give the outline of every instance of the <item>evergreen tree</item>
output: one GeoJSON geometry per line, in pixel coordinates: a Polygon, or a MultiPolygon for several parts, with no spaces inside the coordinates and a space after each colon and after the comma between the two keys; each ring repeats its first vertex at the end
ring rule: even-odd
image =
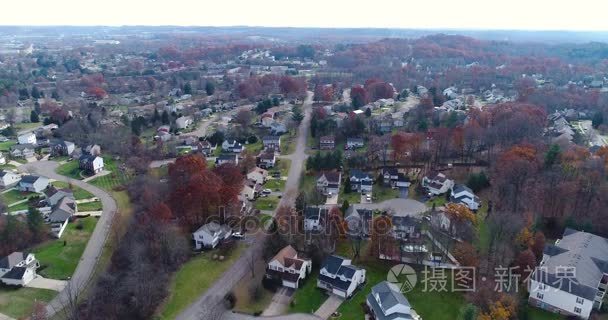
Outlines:
{"type": "Polygon", "coordinates": [[[161,117],[161,121],[163,125],[168,125],[170,122],[170,120],[168,112],[165,110],[164,110],[161,117]]]}
{"type": "Polygon", "coordinates": [[[34,110],[32,110],[30,114],[30,122],[35,123],[41,122],[40,121],[39,116],[37,112],[34,110]]]}
{"type": "Polygon", "coordinates": [[[27,225],[30,231],[36,240],[37,241],[43,238],[45,232],[45,228],[44,219],[40,211],[35,208],[30,207],[28,211],[27,220],[27,225]]]}
{"type": "Polygon", "coordinates": [[[161,119],[160,112],[159,114],[158,109],[155,108],[154,113],[152,119],[152,123],[158,123],[161,119]]]}
{"type": "Polygon", "coordinates": [[[183,88],[184,94],[192,94],[192,87],[190,83],[188,81],[184,86],[183,88]]]}
{"type": "Polygon", "coordinates": [[[365,116],[369,118],[370,116],[371,118],[372,113],[370,108],[368,108],[370,107],[366,108],[365,112],[365,116]]]}
{"type": "Polygon", "coordinates": [[[207,95],[213,95],[215,91],[215,86],[213,82],[208,81],[205,85],[205,90],[207,95]]]}

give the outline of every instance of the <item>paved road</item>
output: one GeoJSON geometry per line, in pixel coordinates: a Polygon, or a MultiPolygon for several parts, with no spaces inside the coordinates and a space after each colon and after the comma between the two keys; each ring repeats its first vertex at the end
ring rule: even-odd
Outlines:
{"type": "MultiPolygon", "coordinates": [[[[266,235],[262,233],[258,233],[253,243],[229,269],[201,296],[192,304],[179,315],[175,318],[178,320],[185,320],[206,319],[205,314],[214,314],[218,307],[217,304],[238,282],[248,271],[247,264],[252,256],[256,259],[261,259],[262,256],[263,244],[266,235]]],[[[292,159],[287,180],[286,181],[285,192],[280,202],[278,207],[285,205],[293,205],[297,196],[297,192],[299,185],[300,177],[303,170],[306,157],[305,148],[311,114],[312,96],[312,92],[309,92],[303,108],[305,117],[299,128],[295,151],[290,158],[292,159]]],[[[273,211],[273,216],[277,211],[273,211]]],[[[317,319],[315,318],[305,318],[308,319],[317,319]]]]}
{"type": "Polygon", "coordinates": [[[392,210],[396,216],[419,216],[430,209],[423,203],[419,201],[411,199],[395,198],[381,202],[368,204],[353,204],[352,207],[357,209],[361,208],[373,210],[392,210]]]}
{"type": "Polygon", "coordinates": [[[117,205],[115,201],[109,193],[97,187],[79,180],[72,179],[58,174],[55,171],[59,164],[53,161],[40,161],[23,165],[18,168],[19,171],[37,174],[53,179],[70,183],[85,190],[90,192],[102,202],[103,212],[97,223],[96,227],[91,236],[83,253],[76,269],[67,287],[56,296],[47,306],[47,312],[50,319],[56,313],[62,310],[71,297],[75,297],[87,284],[90,279],[109,233],[114,215],[117,209],[117,205]]]}

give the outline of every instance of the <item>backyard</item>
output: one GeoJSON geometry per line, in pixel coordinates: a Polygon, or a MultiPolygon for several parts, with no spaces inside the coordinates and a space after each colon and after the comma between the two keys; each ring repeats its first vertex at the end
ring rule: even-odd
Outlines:
{"type": "Polygon", "coordinates": [[[33,253],[40,262],[41,267],[37,272],[45,277],[62,280],[67,279],[72,275],[76,268],[84,250],[97,222],[97,218],[94,217],[80,218],[73,222],[69,223],[61,239],[50,240],[40,245],[33,249],[33,253]]]}
{"type": "Polygon", "coordinates": [[[193,302],[211,286],[217,278],[229,268],[239,257],[246,247],[238,244],[233,250],[227,258],[223,261],[216,260],[212,259],[213,254],[218,254],[218,251],[204,252],[193,258],[182,266],[179,271],[175,274],[170,286],[169,292],[171,293],[166,302],[161,308],[160,319],[174,319],[177,314],[193,302]]]}
{"type": "Polygon", "coordinates": [[[21,319],[30,315],[34,308],[35,302],[46,303],[52,300],[57,294],[57,292],[51,290],[30,288],[10,288],[0,285],[0,313],[1,313],[16,319],[21,319]]]}

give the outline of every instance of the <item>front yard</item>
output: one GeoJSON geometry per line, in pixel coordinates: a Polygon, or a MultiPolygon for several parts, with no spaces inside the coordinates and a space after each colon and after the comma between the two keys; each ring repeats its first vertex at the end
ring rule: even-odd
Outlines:
{"type": "Polygon", "coordinates": [[[82,179],[81,173],[81,169],[79,167],[79,163],[77,160],[73,160],[65,163],[56,168],[56,172],[61,175],[74,179],[78,180],[82,179]]]}
{"type": "Polygon", "coordinates": [[[179,271],[175,274],[169,289],[170,295],[167,299],[166,303],[160,308],[160,319],[175,319],[176,315],[193,302],[202,294],[238,259],[245,248],[243,245],[237,245],[227,258],[223,261],[211,259],[213,255],[219,253],[216,251],[204,252],[193,258],[182,266],[179,271]]]}
{"type": "Polygon", "coordinates": [[[91,193],[81,188],[74,185],[70,185],[69,183],[61,181],[53,181],[51,184],[57,188],[64,189],[71,189],[73,193],[76,200],[89,199],[94,197],[95,196],[91,193]]]}
{"type": "Polygon", "coordinates": [[[5,205],[10,206],[14,203],[27,199],[30,196],[35,194],[27,192],[22,192],[16,189],[12,189],[12,190],[5,192],[1,194],[2,201],[3,201],[5,205]]]}
{"type": "Polygon", "coordinates": [[[375,185],[372,192],[373,196],[373,201],[376,202],[380,202],[391,199],[398,198],[399,196],[399,190],[377,185],[375,185]]]}
{"type": "Polygon", "coordinates": [[[40,262],[41,268],[37,271],[42,276],[55,279],[64,280],[70,278],[77,267],[79,261],[97,222],[97,218],[92,217],[78,219],[74,222],[69,223],[61,239],[50,240],[36,247],[32,251],[40,262]]]}
{"type": "Polygon", "coordinates": [[[82,203],[77,204],[78,211],[80,212],[97,211],[101,211],[102,209],[102,203],[99,201],[94,201],[90,202],[82,203]]]}
{"type": "Polygon", "coordinates": [[[11,288],[0,285],[0,313],[1,313],[16,319],[21,319],[30,316],[36,302],[43,303],[49,303],[57,294],[57,292],[51,290],[30,288],[11,288]]]}
{"type": "Polygon", "coordinates": [[[289,313],[314,313],[328,297],[321,289],[317,288],[317,281],[319,270],[317,269],[313,269],[310,275],[305,279],[303,284],[297,290],[294,296],[294,298],[289,308],[289,313]]]}
{"type": "Polygon", "coordinates": [[[276,196],[274,196],[270,195],[272,196],[258,198],[255,202],[254,208],[260,210],[275,210],[279,202],[279,198],[276,196]]]}
{"type": "Polygon", "coordinates": [[[273,191],[282,191],[284,190],[286,181],[281,179],[270,179],[264,184],[264,188],[267,188],[272,190],[273,191]]]}

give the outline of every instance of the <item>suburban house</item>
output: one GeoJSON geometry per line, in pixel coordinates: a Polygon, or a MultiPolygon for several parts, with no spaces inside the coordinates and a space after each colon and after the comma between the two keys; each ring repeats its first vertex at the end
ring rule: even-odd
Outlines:
{"type": "Polygon", "coordinates": [[[384,168],[382,171],[383,182],[385,186],[393,188],[409,188],[411,184],[409,177],[402,173],[398,172],[398,169],[394,168],[384,168]]]}
{"type": "Polygon", "coordinates": [[[280,250],[268,263],[266,271],[266,276],[267,278],[280,280],[283,286],[296,289],[298,288],[301,280],[305,279],[308,274],[310,274],[312,267],[312,261],[309,259],[301,257],[295,249],[290,245],[288,245],[280,250]]]}
{"type": "Polygon", "coordinates": [[[7,285],[20,286],[24,286],[36,277],[36,270],[39,266],[39,262],[35,258],[34,254],[21,252],[14,252],[9,255],[1,259],[0,260],[0,281],[7,285]]]}
{"type": "Polygon", "coordinates": [[[608,284],[608,239],[582,231],[566,228],[562,238],[551,244],[545,246],[542,259],[539,265],[533,272],[528,283],[529,299],[530,304],[554,313],[588,319],[593,309],[600,310],[608,284]]]}
{"type": "Polygon", "coordinates": [[[357,169],[350,169],[350,176],[351,190],[362,193],[371,193],[373,188],[373,178],[369,174],[357,169]]]}
{"type": "Polygon", "coordinates": [[[347,138],[345,149],[354,149],[364,147],[364,142],[363,138],[355,137],[353,138],[347,138]]]}
{"type": "Polygon", "coordinates": [[[280,149],[281,142],[280,140],[280,136],[264,136],[262,140],[263,146],[265,150],[272,150],[279,151],[280,149]]]}
{"type": "Polygon", "coordinates": [[[251,201],[255,200],[256,196],[255,183],[253,186],[246,184],[244,184],[239,195],[241,198],[242,199],[246,199],[250,201],[251,201]]]}
{"type": "Polygon", "coordinates": [[[39,193],[46,189],[49,185],[49,179],[45,177],[31,175],[27,175],[22,177],[18,184],[17,189],[24,192],[32,192],[39,193]]]}
{"type": "Polygon", "coordinates": [[[276,122],[274,120],[274,114],[268,112],[261,115],[261,122],[262,126],[267,127],[265,128],[270,128],[272,124],[272,123],[276,122]]]}
{"type": "Polygon", "coordinates": [[[7,162],[6,158],[4,154],[0,152],[0,165],[3,165],[7,163],[7,162]]]}
{"type": "Polygon", "coordinates": [[[393,230],[394,237],[397,239],[404,240],[416,239],[420,238],[421,234],[421,221],[417,219],[410,216],[392,216],[391,218],[393,230]]]}
{"type": "Polygon", "coordinates": [[[71,189],[58,189],[51,185],[44,192],[46,196],[46,201],[48,205],[52,207],[56,205],[63,197],[69,196],[73,198],[73,193],[71,189]]]}
{"type": "Polygon", "coordinates": [[[373,211],[369,209],[355,207],[351,211],[347,216],[345,220],[348,228],[349,234],[358,235],[365,237],[368,237],[371,233],[370,231],[373,218],[373,211]]]}
{"type": "Polygon", "coordinates": [[[427,189],[430,195],[436,195],[443,194],[449,191],[454,185],[454,181],[449,179],[442,173],[434,172],[422,178],[422,186],[427,189]]]}
{"type": "Polygon", "coordinates": [[[263,152],[259,157],[259,165],[260,167],[265,169],[272,168],[275,166],[276,162],[276,156],[274,152],[263,152]]]}
{"type": "Polygon", "coordinates": [[[10,147],[10,154],[12,158],[22,158],[26,159],[34,157],[35,153],[35,146],[32,144],[18,144],[20,145],[15,145],[10,147]]]}
{"type": "Polygon", "coordinates": [[[270,124],[271,134],[276,135],[281,135],[287,133],[288,131],[286,127],[283,123],[277,122],[276,121],[270,124]]]}
{"type": "Polygon", "coordinates": [[[324,227],[322,224],[326,219],[328,213],[328,209],[320,207],[309,206],[305,208],[304,213],[304,231],[320,231],[324,229],[324,227]]]}
{"type": "Polygon", "coordinates": [[[72,142],[67,141],[63,140],[56,143],[52,145],[51,150],[51,154],[55,156],[70,156],[75,150],[75,144],[72,142]]]}
{"type": "Polygon", "coordinates": [[[102,157],[90,154],[82,154],[79,159],[79,168],[90,174],[96,174],[102,171],[104,167],[104,162],[102,157]]]}
{"type": "Polygon", "coordinates": [[[0,187],[4,187],[4,188],[15,185],[16,184],[21,180],[21,176],[9,171],[4,170],[0,170],[0,187]]]}
{"type": "Polygon", "coordinates": [[[333,150],[335,147],[335,137],[332,135],[327,135],[329,136],[324,136],[320,137],[319,142],[319,149],[324,150],[333,150]]]}
{"type": "Polygon", "coordinates": [[[321,173],[317,179],[316,188],[325,195],[335,195],[339,193],[340,186],[341,182],[341,172],[333,171],[327,171],[321,173]]]}
{"type": "Polygon", "coordinates": [[[83,154],[87,154],[99,156],[101,155],[101,148],[99,145],[95,144],[90,144],[92,145],[87,145],[87,146],[82,148],[82,152],[83,154]]]}
{"type": "Polygon", "coordinates": [[[370,294],[367,295],[366,302],[373,316],[373,319],[380,320],[420,320],[422,319],[411,306],[409,302],[404,295],[400,292],[400,288],[395,284],[387,281],[383,281],[372,287],[370,294]]]}
{"type": "Polygon", "coordinates": [[[352,260],[336,255],[331,255],[325,259],[321,267],[317,283],[317,287],[327,290],[328,293],[332,293],[343,298],[347,298],[351,296],[358,287],[363,285],[365,282],[366,271],[351,264],[352,260]]]}
{"type": "Polygon", "coordinates": [[[54,206],[50,214],[48,215],[47,220],[51,227],[51,230],[55,237],[60,238],[64,231],[71,218],[77,211],[77,205],[75,200],[72,195],[66,195],[59,200],[54,206]]]}
{"type": "Polygon", "coordinates": [[[212,150],[214,150],[214,149],[211,144],[211,143],[205,140],[206,141],[200,141],[195,143],[193,147],[193,150],[196,150],[202,153],[203,155],[208,156],[210,155],[212,150]]]}
{"type": "Polygon", "coordinates": [[[238,165],[238,156],[235,154],[221,154],[221,155],[217,157],[215,162],[219,167],[219,165],[228,164],[238,165]]]}
{"type": "Polygon", "coordinates": [[[31,133],[28,133],[21,135],[18,136],[18,143],[21,144],[36,144],[37,142],[36,136],[35,134],[30,132],[31,133]]]}
{"type": "Polygon", "coordinates": [[[185,129],[189,127],[193,122],[193,120],[191,117],[187,116],[183,116],[181,117],[180,117],[175,120],[175,124],[177,129],[185,129]]]}
{"type": "Polygon", "coordinates": [[[215,222],[211,222],[202,226],[197,230],[193,234],[193,238],[195,242],[195,247],[198,251],[203,248],[215,248],[221,241],[229,238],[232,234],[232,230],[226,225],[221,225],[215,222]]]}
{"type": "Polygon", "coordinates": [[[264,169],[258,167],[254,167],[248,174],[247,172],[247,179],[253,181],[257,184],[263,185],[266,181],[268,178],[268,171],[264,169]]]}
{"type": "Polygon", "coordinates": [[[232,153],[241,153],[244,149],[243,145],[235,140],[225,140],[222,144],[222,150],[223,152],[232,153]]]}
{"type": "Polygon", "coordinates": [[[460,184],[456,184],[451,188],[450,200],[451,202],[458,203],[466,205],[469,209],[474,211],[478,210],[481,204],[480,200],[474,193],[471,189],[464,185],[460,184]]]}

